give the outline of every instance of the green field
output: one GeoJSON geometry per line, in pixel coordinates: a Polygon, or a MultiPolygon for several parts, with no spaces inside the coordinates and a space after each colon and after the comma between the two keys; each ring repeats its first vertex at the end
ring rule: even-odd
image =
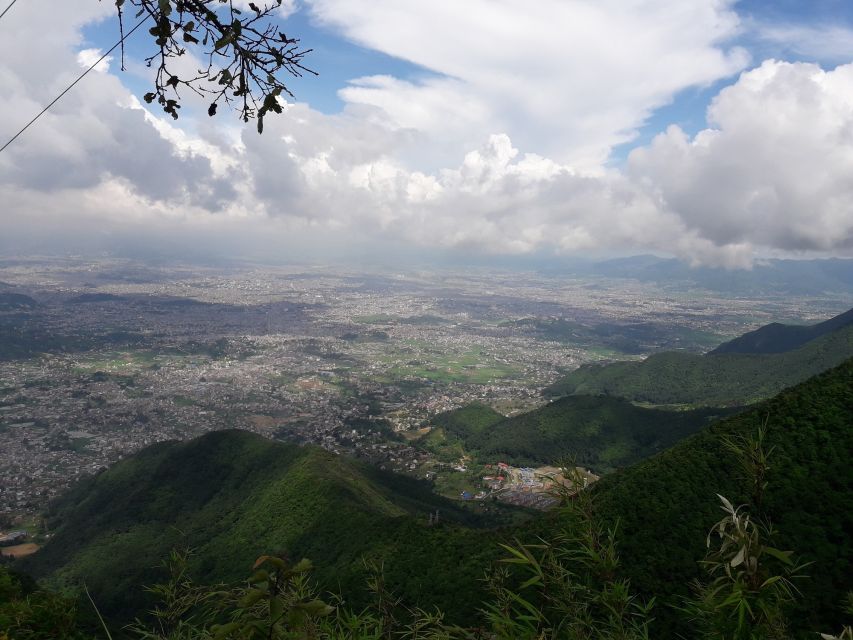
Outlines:
{"type": "Polygon", "coordinates": [[[519,372],[514,366],[498,362],[492,357],[484,354],[480,348],[475,347],[462,354],[442,354],[437,357],[423,361],[424,356],[409,360],[420,362],[416,365],[412,364],[394,366],[389,370],[388,375],[393,378],[421,378],[438,382],[449,382],[479,384],[485,384],[492,381],[516,376],[519,372]]]}
{"type": "Polygon", "coordinates": [[[156,363],[156,357],[153,353],[146,351],[130,351],[126,352],[105,352],[79,358],[72,370],[76,373],[93,373],[99,371],[110,373],[128,373],[150,368],[156,363]]]}

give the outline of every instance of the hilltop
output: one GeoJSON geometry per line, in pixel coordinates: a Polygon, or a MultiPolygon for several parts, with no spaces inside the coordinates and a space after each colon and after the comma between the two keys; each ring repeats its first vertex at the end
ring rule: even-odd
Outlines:
{"type": "Polygon", "coordinates": [[[659,405],[734,406],[750,404],[770,397],[782,390],[841,363],[853,355],[853,324],[848,324],[810,340],[798,348],[778,353],[713,353],[699,355],[682,352],[665,352],[654,354],[643,360],[585,365],[570,373],[546,389],[545,394],[551,396],[576,395],[605,395],[625,398],[632,401],[659,405]]]}
{"type": "Polygon", "coordinates": [[[472,405],[437,416],[431,420],[434,429],[422,439],[424,445],[437,452],[449,449],[458,455],[463,452],[485,460],[503,460],[520,465],[552,465],[572,457],[577,464],[588,467],[597,473],[608,473],[618,468],[630,465],[665,449],[687,436],[699,431],[715,418],[732,413],[732,409],[703,409],[684,411],[670,411],[636,406],[623,399],[597,396],[571,396],[559,399],[535,410],[507,418],[482,405],[472,405]]]}
{"type": "Polygon", "coordinates": [[[361,555],[379,558],[388,566],[388,580],[411,601],[431,601],[452,613],[460,608],[454,591],[479,592],[482,569],[497,552],[490,543],[480,544],[480,527],[494,523],[432,493],[429,485],[314,448],[273,442],[251,433],[231,430],[211,433],[186,443],[168,442],[154,445],[74,487],[52,506],[47,525],[54,534],[46,546],[23,566],[40,578],[51,574],[53,583],[68,584],[84,579],[105,613],[123,620],[138,614],[145,597],[140,586],[159,580],[164,574],[156,566],[174,546],[193,549],[192,569],[199,579],[213,581],[241,579],[259,554],[282,551],[292,557],[310,557],[319,566],[318,577],[327,588],[346,591],[355,603],[366,595],[361,555]],[[439,510],[441,526],[427,527],[428,514],[439,510]]]}

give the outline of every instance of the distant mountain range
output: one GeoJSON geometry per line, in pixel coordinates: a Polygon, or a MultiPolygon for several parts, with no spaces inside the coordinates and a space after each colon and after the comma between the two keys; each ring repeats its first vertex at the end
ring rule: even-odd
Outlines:
{"type": "Polygon", "coordinates": [[[782,353],[796,349],[817,338],[848,326],[853,325],[853,308],[846,312],[818,324],[805,326],[776,323],[769,324],[723,344],[708,353],[710,354],[737,353],[755,354],[766,353],[782,353]]]}
{"type": "Polygon", "coordinates": [[[664,285],[675,284],[736,294],[745,294],[761,292],[774,292],[788,294],[816,294],[822,292],[853,293],[853,259],[783,260],[769,260],[756,263],[750,270],[701,267],[692,267],[681,260],[662,258],[650,254],[616,259],[589,264],[582,268],[569,269],[580,274],[586,273],[615,278],[628,278],[657,283],[664,285]]]}
{"type": "Polygon", "coordinates": [[[726,344],[703,356],[682,352],[665,352],[654,354],[643,360],[583,365],[545,389],[545,394],[552,397],[567,395],[604,395],[620,397],[636,402],[664,405],[714,406],[743,406],[771,396],[786,388],[839,364],[853,355],[853,310],[810,328],[771,324],[726,344]]]}

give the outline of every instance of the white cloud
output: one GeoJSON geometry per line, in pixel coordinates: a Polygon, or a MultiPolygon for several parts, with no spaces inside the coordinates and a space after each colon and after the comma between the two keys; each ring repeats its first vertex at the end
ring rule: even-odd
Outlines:
{"type": "Polygon", "coordinates": [[[94,65],[93,71],[101,73],[107,73],[110,69],[110,65],[112,60],[112,56],[108,56],[99,62],[103,54],[102,50],[96,48],[84,49],[78,52],[77,57],[78,64],[86,70],[94,65]]]}
{"type": "Polygon", "coordinates": [[[815,25],[787,24],[760,24],[755,27],[755,34],[760,40],[774,44],[783,51],[789,52],[819,60],[848,61],[853,58],[853,29],[844,26],[831,24],[815,25]]]}
{"type": "MultiPolygon", "coordinates": [[[[299,10],[299,3],[295,0],[283,0],[279,6],[275,8],[275,13],[279,18],[284,19],[288,18],[299,10]]],[[[254,4],[263,10],[266,6],[274,6],[277,0],[255,0],[254,4]]],[[[251,0],[235,0],[234,4],[242,10],[251,11],[249,5],[251,0]]]]}
{"type": "MultiPolygon", "coordinates": [[[[173,144],[151,124],[157,122],[144,112],[115,75],[100,67],[96,73],[89,74],[0,155],[0,183],[35,192],[45,198],[66,197],[69,188],[97,194],[102,185],[115,183],[149,201],[202,205],[215,212],[234,194],[227,182],[212,173],[209,158],[198,149],[173,144]]],[[[81,27],[114,14],[114,6],[89,0],[70,0],[58,4],[44,0],[33,0],[18,6],[3,19],[3,37],[0,41],[0,60],[16,62],[0,67],[5,89],[0,95],[0,120],[10,132],[16,131],[80,75],[81,65],[88,67],[102,55],[99,50],[83,46],[81,27]]]]}
{"type": "Polygon", "coordinates": [[[648,148],[635,150],[630,157],[630,174],[656,191],[661,199],[661,206],[676,213],[687,226],[716,245],[748,243],[754,246],[787,250],[839,251],[849,253],[853,247],[853,65],[840,66],[828,72],[813,64],[767,61],[756,69],[743,74],[737,83],[720,91],[707,112],[712,127],[691,138],[675,126],[658,136],[648,148]]]}
{"type": "Polygon", "coordinates": [[[675,9],[671,0],[589,0],[577,2],[558,0],[517,1],[509,0],[431,0],[305,0],[317,19],[358,43],[413,63],[436,75],[416,82],[387,77],[360,78],[339,93],[347,102],[381,107],[396,126],[423,131],[424,146],[456,141],[456,147],[444,146],[441,160],[448,161],[497,131],[506,131],[523,148],[584,168],[598,168],[605,161],[614,145],[628,141],[649,114],[685,88],[709,83],[741,70],[749,59],[742,49],[725,49],[724,42],[739,31],[739,19],[731,8],[733,0],[684,0],[675,9]]]}

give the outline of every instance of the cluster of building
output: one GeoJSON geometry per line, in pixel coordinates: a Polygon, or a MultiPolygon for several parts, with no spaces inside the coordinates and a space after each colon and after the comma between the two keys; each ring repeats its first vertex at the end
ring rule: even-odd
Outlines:
{"type": "MultiPolygon", "coordinates": [[[[361,456],[387,468],[427,476],[430,456],[394,434],[413,432],[433,415],[480,400],[510,415],[541,403],[539,391],[566,370],[601,356],[565,340],[546,339],[518,323],[525,318],[570,317],[585,322],[658,318],[702,328],[716,315],[713,299],[698,301],[655,295],[639,283],[610,288],[516,272],[425,273],[393,275],[298,267],[227,269],[192,267],[151,268],[118,261],[92,262],[72,259],[53,262],[11,261],[0,266],[2,288],[32,296],[36,306],[0,309],[0,341],[46,336],[42,356],[0,360],[0,514],[34,513],[75,480],[95,472],[156,441],[190,438],[213,429],[241,428],[272,437],[319,445],[331,451],[361,456]]],[[[546,493],[534,477],[523,470],[483,489],[509,496],[546,493]]]]}

